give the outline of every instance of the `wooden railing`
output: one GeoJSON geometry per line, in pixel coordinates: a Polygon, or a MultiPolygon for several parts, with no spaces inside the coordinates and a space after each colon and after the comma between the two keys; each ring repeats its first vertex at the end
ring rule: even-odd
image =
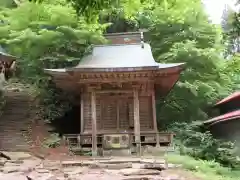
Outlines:
{"type": "MultiPolygon", "coordinates": [[[[66,145],[73,148],[81,149],[82,146],[91,146],[92,144],[92,135],[90,134],[82,134],[84,135],[78,134],[66,134],[63,136],[65,144],[66,145]]],[[[141,135],[141,143],[142,145],[155,144],[157,143],[157,134],[154,132],[142,132],[141,135]]],[[[159,142],[162,146],[162,144],[165,146],[171,146],[172,144],[174,134],[172,133],[159,132],[158,134],[159,136],[159,142]]],[[[113,134],[115,133],[105,133],[103,134],[98,134],[97,137],[97,143],[100,148],[103,144],[103,135],[106,134],[113,134]]],[[[130,142],[134,145],[135,143],[134,133],[123,133],[125,134],[129,134],[131,138],[130,142]]],[[[115,134],[119,134],[120,133],[116,133],[115,134]]]]}

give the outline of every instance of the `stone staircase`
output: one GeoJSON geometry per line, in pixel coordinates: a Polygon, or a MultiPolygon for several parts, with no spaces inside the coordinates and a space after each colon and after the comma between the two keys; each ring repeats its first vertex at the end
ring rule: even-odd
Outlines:
{"type": "Polygon", "coordinates": [[[29,148],[29,146],[26,139],[24,135],[28,134],[28,126],[29,128],[31,122],[30,117],[31,110],[30,109],[30,105],[31,99],[28,93],[14,90],[8,90],[3,94],[5,94],[6,102],[2,116],[0,118],[0,150],[11,151],[27,151],[29,148]]]}

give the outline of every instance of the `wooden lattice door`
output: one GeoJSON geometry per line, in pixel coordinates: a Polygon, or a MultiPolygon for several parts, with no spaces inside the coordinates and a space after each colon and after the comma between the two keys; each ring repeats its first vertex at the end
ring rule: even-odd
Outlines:
{"type": "Polygon", "coordinates": [[[130,125],[129,116],[130,111],[129,106],[130,99],[127,98],[122,96],[120,97],[116,95],[114,96],[110,96],[106,97],[102,96],[101,101],[101,129],[104,130],[115,130],[120,131],[129,130],[130,125]]]}
{"type": "Polygon", "coordinates": [[[120,131],[129,130],[130,126],[130,121],[129,117],[130,113],[129,105],[130,100],[127,98],[120,98],[122,99],[118,99],[118,120],[117,118],[118,122],[118,128],[120,131]]]}
{"type": "Polygon", "coordinates": [[[117,112],[116,105],[117,103],[115,98],[107,97],[103,97],[101,100],[101,126],[102,130],[108,130],[117,129],[117,112]]]}

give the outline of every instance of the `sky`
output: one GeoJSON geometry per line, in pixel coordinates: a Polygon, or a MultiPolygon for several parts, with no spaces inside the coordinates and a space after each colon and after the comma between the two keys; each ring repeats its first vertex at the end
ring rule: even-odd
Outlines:
{"type": "Polygon", "coordinates": [[[236,9],[235,2],[235,0],[202,0],[206,8],[207,13],[209,14],[209,18],[211,19],[214,24],[219,24],[221,23],[221,19],[223,11],[226,5],[228,5],[234,9],[236,9]]]}

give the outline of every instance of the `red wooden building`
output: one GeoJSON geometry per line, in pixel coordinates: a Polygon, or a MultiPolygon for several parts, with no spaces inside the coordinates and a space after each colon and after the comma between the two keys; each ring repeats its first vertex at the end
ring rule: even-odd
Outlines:
{"type": "Polygon", "coordinates": [[[218,112],[219,116],[217,116],[211,119],[204,122],[206,125],[211,126],[215,124],[222,123],[220,122],[225,121],[239,119],[240,117],[240,91],[238,91],[225,98],[216,103],[213,108],[218,110],[218,112]]]}
{"type": "Polygon", "coordinates": [[[113,150],[118,153],[120,149],[124,149],[131,155],[131,147],[135,147],[136,154],[141,154],[141,147],[148,144],[155,145],[165,144],[170,145],[172,138],[172,133],[159,133],[156,115],[156,96],[161,97],[166,96],[178,80],[183,67],[183,63],[175,64],[162,64],[155,62],[152,54],[150,45],[143,42],[143,35],[139,32],[136,33],[123,33],[105,34],[106,39],[109,40],[109,44],[94,46],[92,53],[82,59],[80,63],[75,67],[62,69],[45,69],[45,71],[53,77],[53,80],[59,88],[72,93],[80,94],[81,98],[79,98],[81,118],[80,134],[76,135],[78,139],[79,146],[92,148],[92,155],[97,155],[97,150],[101,148],[107,153],[113,150]]]}
{"type": "MultiPolygon", "coordinates": [[[[239,132],[240,126],[240,91],[238,91],[218,102],[214,105],[214,109],[217,109],[219,115],[204,122],[204,125],[210,130],[213,135],[217,138],[228,140],[234,142],[236,142],[237,146],[240,147],[240,130],[239,132]]],[[[237,154],[240,154],[240,150],[239,148],[239,153],[237,154]]]]}

